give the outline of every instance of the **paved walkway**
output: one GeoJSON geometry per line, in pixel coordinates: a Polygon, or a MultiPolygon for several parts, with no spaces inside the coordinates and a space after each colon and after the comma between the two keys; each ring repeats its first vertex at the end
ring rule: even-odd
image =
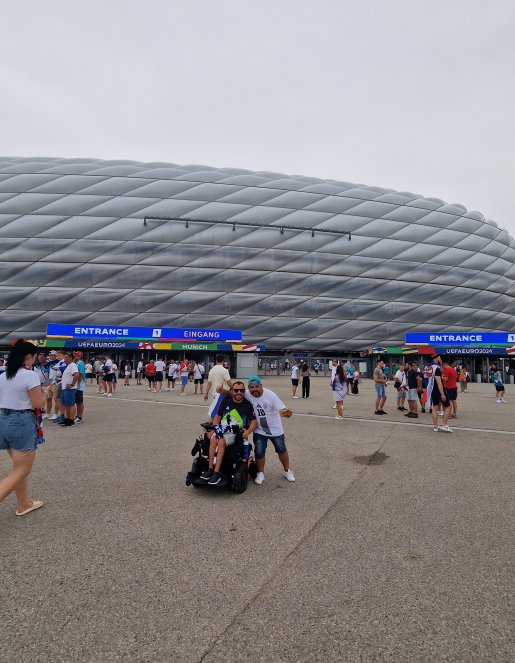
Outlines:
{"type": "MultiPolygon", "coordinates": [[[[374,386],[365,382],[359,396],[345,400],[345,421],[335,421],[327,379],[313,378],[311,399],[292,400],[287,377],[265,379],[294,410],[295,416],[284,424],[297,482],[291,485],[282,477],[277,459],[270,453],[262,486],[251,485],[243,495],[195,490],[183,482],[192,460],[189,452],[205,414],[199,396],[149,393],[144,387],[119,388],[115,398],[95,398],[94,388],[87,387],[85,425],[65,430],[47,423],[47,442],[39,452],[31,480],[31,496],[45,501],[44,508],[23,518],[15,518],[12,496],[0,506],[0,564],[1,662],[131,661],[138,662],[327,661],[514,661],[514,593],[513,415],[515,410],[515,388],[508,386],[507,405],[496,405],[490,385],[470,385],[470,393],[459,397],[459,419],[452,422],[454,434],[433,433],[428,414],[410,423],[390,405],[382,419],[373,416],[374,386]]],[[[10,469],[5,454],[0,453],[0,477],[10,469]]]]}

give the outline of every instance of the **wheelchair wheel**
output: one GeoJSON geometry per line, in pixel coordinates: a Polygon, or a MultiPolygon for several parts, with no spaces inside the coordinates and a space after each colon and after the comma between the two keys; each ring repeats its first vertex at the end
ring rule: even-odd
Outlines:
{"type": "Polygon", "coordinates": [[[191,484],[191,472],[188,472],[186,479],[186,486],[192,485],[191,484]]]}
{"type": "Polygon", "coordinates": [[[243,493],[246,489],[248,484],[248,465],[244,462],[242,462],[235,471],[234,476],[232,487],[232,491],[239,494],[243,493]]]}
{"type": "Polygon", "coordinates": [[[248,470],[249,475],[252,479],[256,479],[258,471],[257,466],[257,465],[253,457],[250,461],[249,466],[249,472],[248,470]]]}

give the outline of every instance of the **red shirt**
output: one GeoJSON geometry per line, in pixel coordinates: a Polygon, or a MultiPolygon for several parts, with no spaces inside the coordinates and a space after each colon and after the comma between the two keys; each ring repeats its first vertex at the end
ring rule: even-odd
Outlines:
{"type": "Polygon", "coordinates": [[[449,389],[457,389],[457,373],[453,366],[445,369],[441,367],[441,372],[443,376],[448,378],[447,381],[443,382],[444,388],[449,389]]]}
{"type": "Polygon", "coordinates": [[[154,364],[148,364],[146,368],[146,374],[149,376],[155,376],[156,374],[156,368],[154,364]]]}

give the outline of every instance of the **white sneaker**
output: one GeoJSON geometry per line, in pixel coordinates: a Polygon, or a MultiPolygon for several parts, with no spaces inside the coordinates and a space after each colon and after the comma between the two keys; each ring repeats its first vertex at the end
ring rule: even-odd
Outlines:
{"type": "Polygon", "coordinates": [[[172,392],[175,390],[172,388],[168,391],[172,392]]]}
{"type": "Polygon", "coordinates": [[[291,482],[295,482],[295,477],[293,471],[289,470],[283,472],[286,479],[291,482]]]}
{"type": "Polygon", "coordinates": [[[106,396],[110,395],[106,392],[105,392],[101,395],[106,396]]]}
{"type": "Polygon", "coordinates": [[[433,431],[435,432],[439,432],[440,428],[439,430],[439,427],[434,427],[433,431]]]}
{"type": "Polygon", "coordinates": [[[152,391],[149,387],[148,390],[148,391],[152,391]]]}
{"type": "Polygon", "coordinates": [[[443,411],[439,411],[438,414],[438,416],[442,416],[442,418],[444,413],[443,411]]]}
{"type": "Polygon", "coordinates": [[[496,401],[497,403],[501,403],[502,402],[501,399],[497,398],[496,401]]]}
{"type": "Polygon", "coordinates": [[[167,388],[166,387],[165,392],[169,392],[170,390],[171,389],[167,388]]]}
{"type": "Polygon", "coordinates": [[[107,393],[108,398],[109,397],[112,397],[112,393],[107,393]]]}
{"type": "Polygon", "coordinates": [[[264,482],[265,478],[265,477],[264,473],[260,472],[259,471],[254,481],[256,485],[257,484],[260,485],[264,482]]]}
{"type": "Polygon", "coordinates": [[[505,400],[501,398],[500,401],[502,403],[506,403],[506,401],[505,400]]]}
{"type": "Polygon", "coordinates": [[[298,399],[300,397],[295,396],[291,397],[294,399],[298,399]]]}
{"type": "Polygon", "coordinates": [[[336,414],[335,419],[340,420],[344,418],[338,415],[337,416],[336,414]]]}
{"type": "Polygon", "coordinates": [[[453,432],[451,428],[447,425],[445,426],[440,426],[438,430],[441,432],[450,433],[452,433],[453,432]]]}
{"type": "Polygon", "coordinates": [[[58,416],[57,414],[56,414],[54,414],[49,416],[49,419],[53,421],[54,420],[59,417],[58,416]]]}
{"type": "Polygon", "coordinates": [[[50,416],[46,413],[43,413],[42,416],[42,420],[43,420],[49,417],[50,416]]]}
{"type": "Polygon", "coordinates": [[[331,408],[333,409],[337,409],[337,406],[335,405],[331,408]]]}
{"type": "Polygon", "coordinates": [[[153,393],[156,393],[156,389],[155,390],[154,388],[153,393]]]}
{"type": "Polygon", "coordinates": [[[186,392],[183,392],[179,395],[183,396],[187,395],[186,392]]]}

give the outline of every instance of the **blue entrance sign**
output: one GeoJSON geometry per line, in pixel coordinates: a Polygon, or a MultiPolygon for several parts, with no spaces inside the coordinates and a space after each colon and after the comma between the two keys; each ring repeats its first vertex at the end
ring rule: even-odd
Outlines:
{"type": "Polygon", "coordinates": [[[309,355],[309,353],[307,352],[294,352],[294,357],[297,358],[307,358],[309,355]]]}
{"type": "Polygon", "coordinates": [[[117,340],[127,341],[132,340],[152,341],[156,342],[175,341],[204,342],[208,341],[215,342],[221,341],[232,342],[242,342],[242,332],[230,330],[195,329],[130,327],[120,326],[64,325],[56,324],[47,324],[47,338],[59,338],[117,340]]]}
{"type": "Polygon", "coordinates": [[[500,333],[458,332],[450,332],[446,333],[440,332],[435,332],[431,333],[406,333],[406,338],[405,343],[408,345],[444,345],[448,346],[481,345],[506,345],[515,343],[515,333],[500,333]]]}

